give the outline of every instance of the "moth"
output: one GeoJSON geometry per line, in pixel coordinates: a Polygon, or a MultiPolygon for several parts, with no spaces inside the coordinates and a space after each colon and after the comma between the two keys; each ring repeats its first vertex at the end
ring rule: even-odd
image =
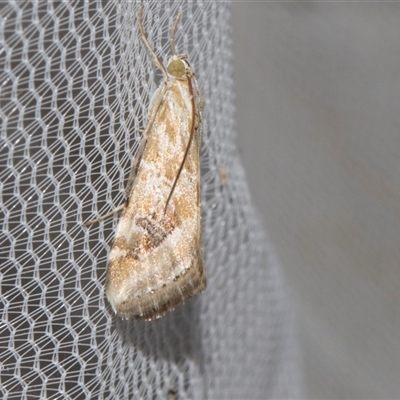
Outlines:
{"type": "Polygon", "coordinates": [[[206,281],[201,246],[200,157],[202,102],[194,72],[187,61],[187,55],[177,54],[175,50],[174,37],[179,15],[175,19],[170,32],[170,45],[172,54],[165,68],[148,41],[143,26],[141,5],[138,16],[138,25],[144,45],[152,56],[154,64],[160,69],[164,77],[150,103],[143,137],[140,161],[133,165],[127,188],[128,199],[123,206],[108,260],[106,283],[106,295],[115,313],[125,319],[132,317],[148,320],[160,317],[179,304],[205,289],[206,281]]]}

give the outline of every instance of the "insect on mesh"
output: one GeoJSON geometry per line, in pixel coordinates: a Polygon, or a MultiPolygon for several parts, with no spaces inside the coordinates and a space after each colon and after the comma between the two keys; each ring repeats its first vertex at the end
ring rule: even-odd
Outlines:
{"type": "Polygon", "coordinates": [[[280,269],[253,209],[235,144],[234,103],[231,56],[230,11],[227,2],[147,2],[144,8],[144,25],[150,41],[165,64],[169,54],[168,33],[174,16],[180,11],[181,17],[176,34],[176,45],[180,53],[186,53],[197,76],[204,102],[202,151],[202,210],[203,244],[208,286],[204,293],[155,322],[124,321],[114,316],[104,294],[106,260],[113,237],[117,215],[85,229],[83,222],[108,212],[125,201],[124,187],[141,135],[150,98],[161,78],[138,34],[137,20],[138,2],[60,1],[3,1],[0,10],[1,137],[0,170],[1,218],[0,325],[0,392],[3,399],[79,399],[110,398],[114,399],[287,398],[300,396],[301,381],[296,342],[281,280],[280,269]]]}

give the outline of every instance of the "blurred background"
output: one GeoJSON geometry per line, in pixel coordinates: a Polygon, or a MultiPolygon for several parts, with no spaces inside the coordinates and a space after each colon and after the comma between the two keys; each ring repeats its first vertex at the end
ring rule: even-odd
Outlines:
{"type": "Polygon", "coordinates": [[[237,141],[254,201],[282,263],[294,310],[303,352],[304,370],[308,398],[331,399],[391,399],[400,397],[400,160],[400,4],[395,2],[241,2],[233,2],[232,14],[238,136],[237,141]]]}

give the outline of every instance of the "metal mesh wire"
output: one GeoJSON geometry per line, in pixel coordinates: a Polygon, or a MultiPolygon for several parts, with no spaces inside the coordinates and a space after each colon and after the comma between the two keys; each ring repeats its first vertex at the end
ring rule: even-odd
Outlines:
{"type": "Polygon", "coordinates": [[[124,202],[124,187],[140,137],[149,100],[160,79],[138,35],[137,20],[138,2],[78,1],[60,2],[4,1],[0,7],[1,140],[0,145],[1,244],[0,295],[0,392],[3,399],[105,399],[288,398],[301,396],[301,378],[297,357],[297,350],[278,265],[252,207],[243,172],[234,143],[235,137],[229,8],[226,2],[147,2],[144,9],[144,24],[150,40],[165,63],[169,53],[167,39],[172,19],[179,10],[182,14],[176,35],[177,51],[187,54],[197,76],[205,102],[203,126],[202,165],[203,244],[208,284],[206,292],[155,322],[122,321],[113,315],[104,294],[106,260],[117,216],[86,229],[81,223],[111,210],[124,202]]]}

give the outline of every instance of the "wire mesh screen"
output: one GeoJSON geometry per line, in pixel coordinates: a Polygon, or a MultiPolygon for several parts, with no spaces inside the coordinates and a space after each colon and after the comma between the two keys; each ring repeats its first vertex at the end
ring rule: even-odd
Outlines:
{"type": "Polygon", "coordinates": [[[178,52],[187,54],[198,79],[204,101],[201,181],[203,244],[208,286],[205,292],[158,320],[147,322],[120,319],[114,316],[104,294],[106,261],[118,217],[114,216],[88,228],[82,223],[112,210],[125,201],[124,187],[140,140],[150,99],[161,78],[139,36],[137,22],[138,2],[4,1],[0,8],[1,138],[0,171],[1,199],[0,390],[3,399],[83,399],[106,398],[113,399],[288,398],[301,396],[301,378],[290,314],[287,309],[279,267],[252,207],[243,172],[234,143],[235,136],[229,7],[226,2],[146,2],[144,9],[144,26],[150,41],[165,64],[169,54],[168,35],[173,18],[179,10],[182,15],[175,34],[178,52]]]}

